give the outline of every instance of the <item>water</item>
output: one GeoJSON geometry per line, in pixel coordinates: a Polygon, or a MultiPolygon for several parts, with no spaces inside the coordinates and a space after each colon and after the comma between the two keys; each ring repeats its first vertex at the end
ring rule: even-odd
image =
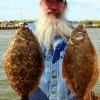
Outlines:
{"type": "MultiPolygon", "coordinates": [[[[94,45],[96,49],[98,58],[99,66],[99,74],[100,72],[100,28],[95,28],[97,29],[87,29],[88,32],[93,44],[94,44],[94,45]]],[[[100,74],[96,85],[93,90],[94,91],[96,95],[100,96],[100,74]]]]}
{"type": "Polygon", "coordinates": [[[9,44],[11,37],[13,34],[13,32],[14,34],[16,30],[0,30],[0,100],[19,100],[17,99],[18,97],[10,86],[7,80],[6,76],[2,67],[2,60],[4,56],[6,50],[9,44]]]}
{"type": "MultiPolygon", "coordinates": [[[[18,95],[16,95],[15,91],[11,88],[8,82],[2,66],[2,60],[4,56],[6,50],[9,44],[10,40],[12,36],[15,32],[17,30],[0,30],[0,100],[17,100],[19,99],[18,95]]],[[[100,63],[100,28],[98,29],[87,29],[87,30],[92,41],[96,49],[99,61],[100,63]]],[[[93,90],[96,94],[97,95],[99,95],[100,97],[100,79],[99,77],[97,84],[93,90]]]]}

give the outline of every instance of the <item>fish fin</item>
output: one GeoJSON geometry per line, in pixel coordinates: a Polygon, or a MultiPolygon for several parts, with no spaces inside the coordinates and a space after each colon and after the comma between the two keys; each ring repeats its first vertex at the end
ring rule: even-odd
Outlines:
{"type": "Polygon", "coordinates": [[[29,100],[29,96],[27,95],[22,95],[20,100],[29,100]]]}

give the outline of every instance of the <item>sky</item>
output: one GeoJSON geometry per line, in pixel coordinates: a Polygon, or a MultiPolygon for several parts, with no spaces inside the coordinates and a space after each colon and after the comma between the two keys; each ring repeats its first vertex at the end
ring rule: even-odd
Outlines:
{"type": "MultiPolygon", "coordinates": [[[[0,21],[9,20],[7,21],[14,20],[18,20],[29,19],[34,20],[38,18],[40,14],[40,11],[39,0],[0,0],[0,21]]],[[[65,15],[67,19],[74,21],[76,20],[80,21],[81,20],[100,20],[100,0],[67,0],[68,2],[68,8],[65,15]]]]}

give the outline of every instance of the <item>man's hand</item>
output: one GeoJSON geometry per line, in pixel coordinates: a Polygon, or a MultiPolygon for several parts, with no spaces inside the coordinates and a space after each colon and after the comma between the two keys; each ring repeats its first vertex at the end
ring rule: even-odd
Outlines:
{"type": "Polygon", "coordinates": [[[100,100],[100,97],[96,96],[95,96],[94,92],[92,92],[83,100],[100,100]]]}

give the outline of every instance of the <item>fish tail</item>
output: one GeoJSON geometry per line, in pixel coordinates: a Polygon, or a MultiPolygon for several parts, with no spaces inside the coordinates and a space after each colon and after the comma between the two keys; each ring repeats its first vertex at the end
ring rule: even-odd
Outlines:
{"type": "Polygon", "coordinates": [[[29,96],[27,95],[22,95],[20,100],[29,100],[29,96]]]}
{"type": "Polygon", "coordinates": [[[76,100],[84,100],[83,97],[76,97],[76,100]]]}

